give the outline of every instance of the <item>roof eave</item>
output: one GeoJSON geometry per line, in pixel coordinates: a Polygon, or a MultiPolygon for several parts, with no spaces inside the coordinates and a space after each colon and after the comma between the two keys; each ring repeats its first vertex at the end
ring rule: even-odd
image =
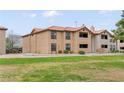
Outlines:
{"type": "Polygon", "coordinates": [[[6,28],[0,28],[0,30],[9,30],[6,28]]]}

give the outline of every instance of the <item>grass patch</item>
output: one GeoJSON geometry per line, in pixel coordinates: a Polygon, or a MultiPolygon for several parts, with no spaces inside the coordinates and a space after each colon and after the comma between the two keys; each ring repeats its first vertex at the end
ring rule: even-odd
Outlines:
{"type": "Polygon", "coordinates": [[[1,58],[0,60],[0,64],[28,64],[42,62],[74,62],[89,61],[100,61],[104,62],[108,61],[112,62],[110,61],[124,61],[124,56],[77,56],[73,57],[55,57],[41,58],[6,58],[8,59],[4,58],[1,58]]]}
{"type": "Polygon", "coordinates": [[[58,57],[40,58],[18,58],[4,59],[0,59],[0,81],[13,81],[34,82],[68,82],[91,81],[106,81],[110,82],[115,81],[124,81],[124,56],[81,56],[77,57],[58,57]]]}
{"type": "Polygon", "coordinates": [[[93,65],[97,67],[98,68],[117,68],[124,69],[124,62],[112,61],[110,62],[100,62],[90,63],[93,65]]]}
{"type": "Polygon", "coordinates": [[[32,71],[27,73],[23,75],[23,79],[20,81],[24,81],[28,82],[26,81],[33,82],[61,82],[68,81],[66,82],[74,81],[72,82],[77,81],[85,81],[89,79],[88,77],[82,76],[75,74],[66,73],[60,72],[56,70],[50,69],[46,69],[48,70],[36,70],[32,72],[32,71]]]}

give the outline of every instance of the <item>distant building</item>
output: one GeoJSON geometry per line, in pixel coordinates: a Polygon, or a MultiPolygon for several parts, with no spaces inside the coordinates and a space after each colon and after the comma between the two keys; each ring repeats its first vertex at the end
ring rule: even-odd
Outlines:
{"type": "Polygon", "coordinates": [[[48,54],[53,53],[59,53],[59,51],[61,51],[63,52],[64,50],[73,51],[73,53],[78,53],[80,51],[84,51],[88,53],[93,52],[109,52],[116,49],[116,44],[113,40],[113,36],[112,35],[109,31],[105,30],[94,30],[96,29],[92,26],[91,28],[89,28],[83,25],[80,27],[70,27],[52,26],[45,29],[38,28],[34,28],[31,33],[23,36],[22,35],[23,39],[23,53],[44,53],[48,54]]]}
{"type": "Polygon", "coordinates": [[[0,26],[0,54],[5,54],[6,52],[6,42],[5,35],[7,28],[6,28],[2,26],[0,26]]]}

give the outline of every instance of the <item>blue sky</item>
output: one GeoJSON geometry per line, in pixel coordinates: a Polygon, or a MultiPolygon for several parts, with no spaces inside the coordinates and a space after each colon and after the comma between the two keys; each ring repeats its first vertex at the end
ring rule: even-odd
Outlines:
{"type": "Polygon", "coordinates": [[[33,10],[31,11],[25,10],[24,11],[18,10],[15,11],[9,10],[10,11],[0,10],[0,25],[2,25],[8,28],[8,32],[14,31],[13,32],[16,34],[24,35],[25,34],[30,33],[33,28],[36,27],[40,27],[42,28],[54,25],[61,26],[76,26],[75,23],[76,20],[77,22],[77,26],[82,26],[80,25],[84,24],[89,27],[93,25],[94,26],[98,29],[108,29],[109,31],[115,28],[115,24],[119,19],[120,21],[121,15],[121,11],[101,10],[87,10],[77,11],[79,10],[71,11],[67,10],[63,11],[53,11],[33,10]]]}

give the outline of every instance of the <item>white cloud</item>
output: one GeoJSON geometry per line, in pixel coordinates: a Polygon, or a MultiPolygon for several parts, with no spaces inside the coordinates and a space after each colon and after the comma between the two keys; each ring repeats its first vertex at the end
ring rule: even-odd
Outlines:
{"type": "Polygon", "coordinates": [[[36,14],[30,14],[29,16],[32,18],[36,17],[38,15],[36,14]]]}
{"type": "Polygon", "coordinates": [[[59,16],[63,15],[63,14],[57,11],[46,11],[42,13],[42,16],[45,17],[52,17],[59,16]]]}
{"type": "Polygon", "coordinates": [[[28,18],[34,18],[38,16],[36,13],[22,13],[22,16],[28,18]]]}
{"type": "Polygon", "coordinates": [[[99,9],[98,14],[106,14],[114,12],[114,10],[100,10],[99,9]]]}

